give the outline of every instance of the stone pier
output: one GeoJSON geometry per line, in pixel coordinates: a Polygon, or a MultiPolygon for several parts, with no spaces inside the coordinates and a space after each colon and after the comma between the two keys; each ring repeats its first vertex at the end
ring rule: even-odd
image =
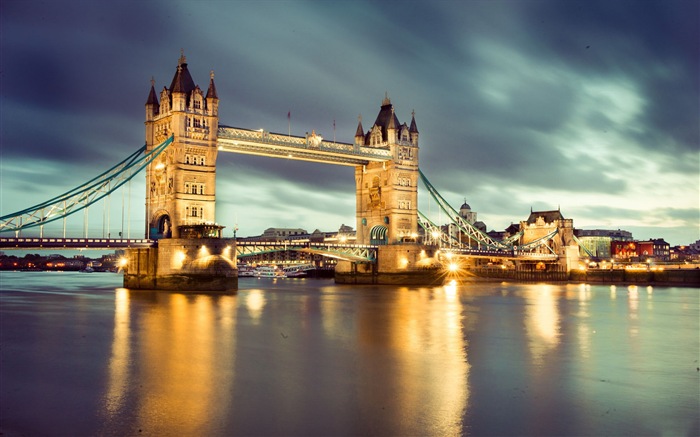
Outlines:
{"type": "Polygon", "coordinates": [[[445,276],[441,266],[436,259],[436,247],[416,244],[379,245],[376,263],[361,263],[346,261],[338,262],[335,272],[335,282],[343,284],[376,284],[399,285],[441,285],[445,276]]]}
{"type": "Polygon", "coordinates": [[[235,240],[218,238],[195,238],[177,239],[160,239],[156,247],[139,249],[128,249],[126,255],[127,260],[124,269],[124,288],[134,289],[207,292],[216,291],[235,291],[238,287],[238,272],[236,267],[235,240]]]}

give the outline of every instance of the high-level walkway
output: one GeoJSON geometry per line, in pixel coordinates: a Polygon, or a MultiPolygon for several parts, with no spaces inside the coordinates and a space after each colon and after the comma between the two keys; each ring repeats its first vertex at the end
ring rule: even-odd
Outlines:
{"type": "Polygon", "coordinates": [[[267,132],[263,130],[251,130],[226,126],[220,126],[218,130],[217,145],[220,151],[290,159],[350,166],[366,165],[370,162],[382,162],[392,159],[390,150],[385,148],[376,148],[323,140],[320,136],[313,134],[303,137],[267,132]]]}

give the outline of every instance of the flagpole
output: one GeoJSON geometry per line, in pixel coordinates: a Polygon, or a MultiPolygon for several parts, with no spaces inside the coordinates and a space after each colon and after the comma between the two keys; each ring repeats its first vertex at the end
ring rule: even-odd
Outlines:
{"type": "Polygon", "coordinates": [[[291,134],[291,111],[288,111],[288,135],[290,138],[291,134]]]}

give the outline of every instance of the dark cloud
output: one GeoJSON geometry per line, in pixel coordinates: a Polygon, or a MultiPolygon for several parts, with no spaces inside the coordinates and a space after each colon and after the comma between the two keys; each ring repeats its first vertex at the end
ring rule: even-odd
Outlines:
{"type": "MultiPolygon", "coordinates": [[[[637,226],[636,216],[643,215],[654,230],[665,221],[685,230],[687,239],[698,239],[699,106],[700,7],[696,1],[622,1],[361,2],[220,2],[162,1],[117,3],[58,1],[6,1],[2,3],[0,92],[3,214],[9,205],[22,207],[45,199],[46,190],[74,186],[110,167],[143,144],[144,105],[153,75],[157,90],[170,84],[181,48],[185,50],[194,81],[204,88],[214,69],[222,124],[299,135],[315,130],[329,140],[335,134],[338,141],[351,143],[360,113],[365,131],[371,127],[386,91],[401,122],[409,122],[414,108],[421,137],[421,166],[432,182],[459,204],[465,196],[494,229],[524,218],[530,207],[572,211],[578,223],[619,221],[617,227],[637,226]],[[40,174],[51,183],[41,188],[27,182],[40,174]],[[630,214],[610,210],[610,203],[624,203],[630,214]],[[668,200],[646,200],[659,198],[664,190],[674,193],[668,200]],[[649,216],[650,201],[659,216],[649,216]]],[[[297,224],[309,228],[336,228],[340,223],[354,224],[353,172],[348,168],[223,153],[219,159],[217,210],[228,223],[232,215],[273,226],[297,224]]]]}

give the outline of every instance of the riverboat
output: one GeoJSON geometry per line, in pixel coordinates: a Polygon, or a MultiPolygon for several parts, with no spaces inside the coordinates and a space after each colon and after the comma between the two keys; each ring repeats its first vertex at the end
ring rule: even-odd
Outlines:
{"type": "Polygon", "coordinates": [[[240,263],[237,267],[238,271],[238,277],[255,277],[255,270],[253,267],[246,265],[242,265],[240,263]]]}
{"type": "Polygon", "coordinates": [[[314,265],[308,264],[301,265],[297,265],[286,267],[283,270],[285,276],[289,278],[299,278],[308,276],[308,271],[316,269],[314,265]]]}
{"type": "Polygon", "coordinates": [[[260,266],[255,269],[255,277],[278,277],[285,275],[275,267],[271,266],[260,266]]]}

